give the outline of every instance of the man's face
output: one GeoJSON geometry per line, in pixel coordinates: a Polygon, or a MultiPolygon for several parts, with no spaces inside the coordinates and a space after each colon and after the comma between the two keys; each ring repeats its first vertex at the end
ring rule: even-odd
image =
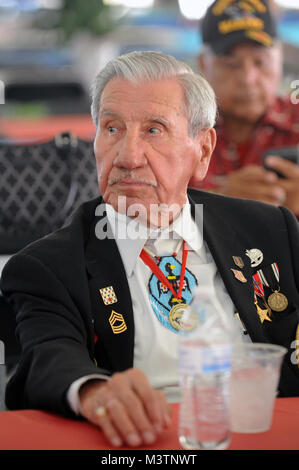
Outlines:
{"type": "Polygon", "coordinates": [[[281,77],[281,51],[279,46],[269,48],[248,43],[244,43],[233,48],[230,54],[221,56],[210,54],[206,54],[201,62],[202,71],[214,89],[217,97],[220,110],[223,115],[227,115],[253,123],[262,117],[275,98],[281,77]]]}
{"type": "Polygon", "coordinates": [[[208,148],[210,140],[209,131],[201,131],[194,140],[188,134],[188,122],[185,111],[183,91],[180,85],[175,79],[147,82],[137,85],[121,78],[114,78],[104,87],[99,110],[99,123],[94,145],[100,190],[104,200],[118,210],[118,196],[126,196],[126,209],[133,204],[142,204],[148,212],[151,204],[177,204],[181,207],[185,202],[188,183],[195,170],[200,166],[203,178],[208,166],[210,156],[208,148]]]}

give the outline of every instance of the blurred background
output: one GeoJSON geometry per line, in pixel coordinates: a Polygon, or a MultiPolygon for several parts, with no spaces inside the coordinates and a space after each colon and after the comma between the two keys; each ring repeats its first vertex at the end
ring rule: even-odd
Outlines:
{"type": "MultiPolygon", "coordinates": [[[[89,114],[90,104],[90,84],[96,73],[108,60],[120,54],[135,50],[157,50],[169,53],[197,68],[197,57],[201,47],[200,20],[206,9],[213,2],[209,0],[0,0],[0,136],[10,139],[52,138],[57,132],[68,130],[72,131],[82,138],[90,140],[94,137],[94,128],[89,114]]],[[[286,92],[291,92],[291,82],[299,77],[299,0],[270,0],[279,22],[279,31],[284,44],[285,54],[284,78],[282,86],[286,92]]]]}

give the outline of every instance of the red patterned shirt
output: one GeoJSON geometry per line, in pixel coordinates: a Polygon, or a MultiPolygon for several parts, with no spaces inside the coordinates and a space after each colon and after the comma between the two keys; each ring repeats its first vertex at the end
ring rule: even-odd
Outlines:
{"type": "Polygon", "coordinates": [[[262,156],[265,151],[269,149],[299,144],[299,104],[292,104],[290,98],[286,98],[277,98],[274,105],[269,109],[263,118],[259,123],[251,140],[245,143],[237,144],[228,141],[226,134],[224,125],[221,118],[216,126],[217,138],[217,143],[210,164],[207,176],[197,187],[208,190],[217,190],[224,181],[226,175],[233,171],[245,166],[255,164],[262,165],[262,156]]]}

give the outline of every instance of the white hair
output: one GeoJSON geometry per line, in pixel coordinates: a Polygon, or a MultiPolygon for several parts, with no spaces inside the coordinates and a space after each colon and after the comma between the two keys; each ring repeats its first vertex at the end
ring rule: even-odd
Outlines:
{"type": "Polygon", "coordinates": [[[92,95],[91,114],[96,127],[98,126],[98,116],[102,93],[105,87],[110,80],[116,77],[123,78],[135,84],[145,81],[157,81],[170,78],[176,78],[183,88],[185,99],[186,115],[189,122],[189,133],[191,137],[195,137],[200,130],[214,127],[216,118],[217,108],[215,95],[213,90],[204,77],[196,73],[186,64],[169,55],[160,52],[146,51],[141,52],[132,52],[121,56],[108,62],[104,68],[99,72],[94,81],[92,87],[92,95]]]}

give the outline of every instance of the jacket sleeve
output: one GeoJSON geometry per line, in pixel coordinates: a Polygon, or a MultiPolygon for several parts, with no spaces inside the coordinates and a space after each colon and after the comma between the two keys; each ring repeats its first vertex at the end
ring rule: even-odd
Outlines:
{"type": "MultiPolygon", "coordinates": [[[[280,340],[280,344],[282,344],[288,349],[284,359],[281,371],[280,386],[279,385],[280,396],[299,396],[299,310],[298,305],[289,316],[288,323],[284,325],[283,330],[279,323],[277,324],[276,333],[280,340]]],[[[281,207],[287,229],[292,265],[290,268],[294,275],[294,281],[299,293],[299,224],[295,216],[288,209],[281,207]]]]}
{"type": "Polygon", "coordinates": [[[297,219],[293,213],[284,207],[280,207],[284,217],[288,232],[289,242],[293,264],[293,269],[295,277],[295,280],[298,292],[299,292],[299,223],[297,219]]]}
{"type": "Polygon", "coordinates": [[[44,409],[68,416],[74,416],[66,400],[66,393],[73,382],[83,376],[102,373],[107,375],[107,371],[97,368],[93,360],[93,353],[90,340],[93,326],[87,314],[82,315],[74,300],[64,284],[50,269],[37,258],[25,253],[14,255],[4,268],[1,283],[1,288],[4,295],[12,305],[16,314],[16,334],[21,346],[21,357],[16,372],[9,382],[6,389],[6,404],[9,409],[26,408],[44,409]]]}

